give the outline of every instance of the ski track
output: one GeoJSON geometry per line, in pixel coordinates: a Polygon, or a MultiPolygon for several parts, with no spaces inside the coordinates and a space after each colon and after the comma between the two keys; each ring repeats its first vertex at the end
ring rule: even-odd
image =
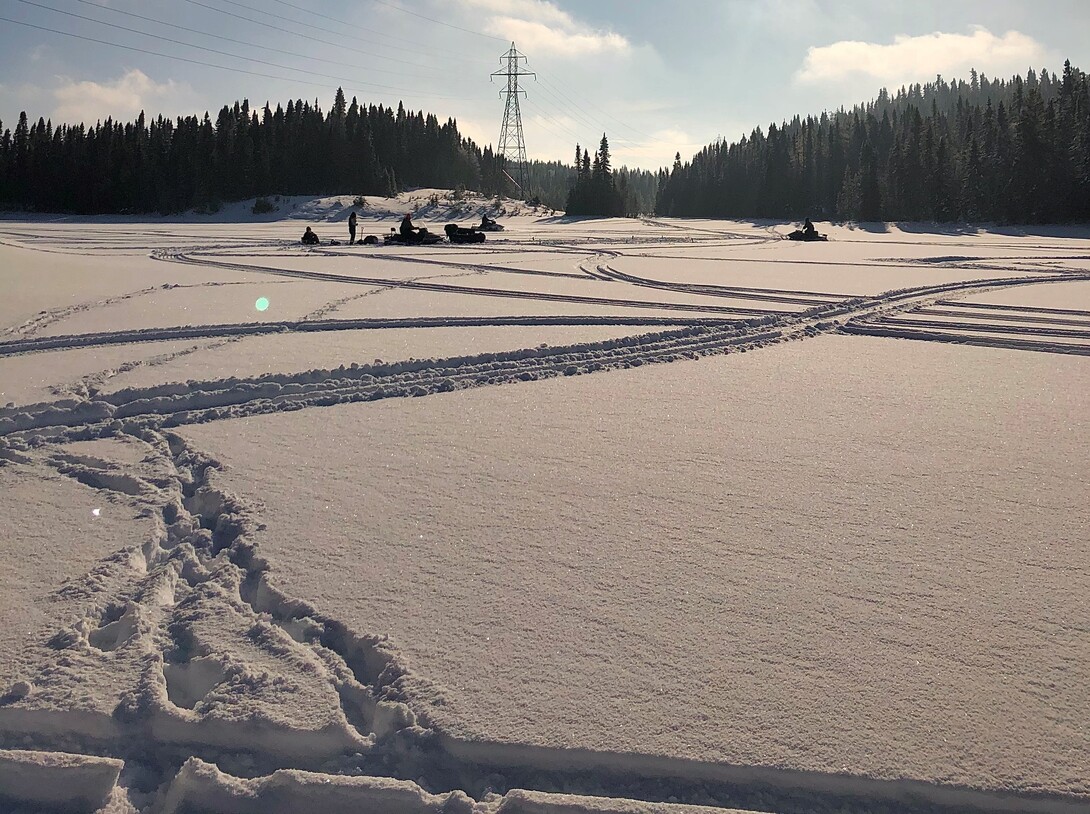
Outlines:
{"type": "MultiPolygon", "coordinates": [[[[217,488],[218,463],[169,429],[203,421],[585,373],[754,350],[775,343],[835,332],[957,342],[1049,352],[1090,354],[1090,341],[1063,345],[1048,338],[1090,339],[1090,311],[964,303],[950,298],[1013,286],[1090,279],[1090,273],[1066,268],[1002,270],[1026,275],[923,286],[869,297],[666,282],[624,274],[609,264],[624,253],[598,249],[571,274],[422,258],[396,259],[479,274],[497,272],[597,279],[676,292],[807,305],[801,313],[680,306],[672,310],[702,312],[696,317],[534,317],[335,320],[322,317],[373,291],[332,301],[296,322],[202,325],[39,338],[33,334],[71,313],[151,293],[160,287],[50,311],[6,332],[20,337],[0,343],[0,356],[107,344],[222,337],[221,344],[259,333],[475,325],[627,325],[671,328],[614,340],[507,352],[157,386],[100,394],[100,386],[121,368],[84,376],[55,402],[0,409],[0,465],[40,465],[101,491],[135,499],[157,523],[153,539],[132,541],[57,593],[86,606],[69,624],[36,644],[100,666],[123,656],[141,665],[112,714],[35,705],[33,685],[52,676],[32,676],[0,698],[0,789],[17,789],[23,801],[101,806],[125,803],[163,814],[194,809],[234,812],[302,810],[324,800],[325,811],[374,811],[575,814],[621,810],[604,798],[663,801],[791,812],[818,811],[1086,811],[1086,801],[1058,795],[990,791],[906,780],[883,780],[764,767],[722,765],[652,756],[459,740],[437,730],[428,719],[428,704],[442,702],[437,689],[405,667],[391,642],[345,626],[304,601],[284,595],[251,536],[262,527],[258,509],[217,488]],[[240,703],[259,690],[238,654],[256,646],[286,676],[302,671],[327,706],[328,725],[310,730],[256,713],[241,727],[209,699],[228,697],[240,703]],[[138,468],[64,451],[65,442],[125,438],[145,445],[150,454],[138,468]],[[226,645],[203,632],[211,618],[233,638],[226,645]],[[926,316],[961,317],[946,323],[926,316]]],[[[155,259],[250,273],[338,283],[665,309],[669,304],[459,287],[416,278],[395,281],[232,263],[202,251],[156,250],[155,259]]],[[[772,228],[767,239],[706,230],[736,243],[778,240],[772,228]]],[[[177,353],[131,364],[159,364],[177,353]]],[[[586,258],[587,252],[569,241],[565,248],[586,258]]]]}

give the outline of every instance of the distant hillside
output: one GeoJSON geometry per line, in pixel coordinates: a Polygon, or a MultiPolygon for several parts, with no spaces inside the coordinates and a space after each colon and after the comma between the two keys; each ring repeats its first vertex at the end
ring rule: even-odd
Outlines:
{"type": "Polygon", "coordinates": [[[903,88],[894,97],[884,90],[871,104],[770,126],[766,135],[759,129],[736,143],[718,142],[707,147],[685,164],[678,155],[672,170],[660,172],[656,209],[659,215],[718,217],[812,218],[869,221],[889,220],[1047,222],[1090,221],[1090,83],[1086,74],[1066,63],[1061,77],[1044,71],[1002,81],[971,74],[970,80],[949,83],[938,77],[935,82],[903,88]]]}

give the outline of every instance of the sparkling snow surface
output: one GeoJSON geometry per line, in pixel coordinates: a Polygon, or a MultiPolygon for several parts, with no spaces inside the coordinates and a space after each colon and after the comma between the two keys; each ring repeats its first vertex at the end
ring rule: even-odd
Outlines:
{"type": "MultiPolygon", "coordinates": [[[[794,223],[688,220],[572,220],[506,203],[505,229],[478,246],[345,246],[350,199],[281,199],[281,212],[257,219],[240,203],[209,219],[2,218],[0,226],[0,796],[29,810],[174,811],[641,812],[697,812],[696,805],[782,811],[1084,810],[1090,803],[1090,230],[818,224],[828,244],[783,241],[794,223]],[[324,244],[307,250],[296,241],[310,223],[324,244]]],[[[492,202],[423,189],[394,200],[367,198],[359,233],[383,235],[409,207],[430,230],[476,221],[492,202]]]]}

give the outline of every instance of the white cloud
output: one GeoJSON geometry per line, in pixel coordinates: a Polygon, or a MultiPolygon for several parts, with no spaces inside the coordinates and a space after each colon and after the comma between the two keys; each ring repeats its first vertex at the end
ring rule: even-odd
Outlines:
{"type": "Polygon", "coordinates": [[[52,115],[53,122],[90,123],[110,117],[124,121],[135,119],[143,109],[150,116],[186,111],[192,112],[201,106],[197,96],[188,84],[171,81],[158,84],[138,69],[131,69],[115,80],[102,83],[90,81],[76,81],[63,77],[58,77],[60,85],[51,91],[57,103],[52,115]]]}
{"type": "Polygon", "coordinates": [[[861,77],[873,78],[893,88],[908,83],[928,81],[941,74],[949,78],[964,78],[971,67],[992,76],[1006,76],[1024,72],[1031,66],[1039,67],[1052,57],[1046,48],[1029,36],[1016,31],[1009,31],[999,37],[983,27],[973,26],[968,34],[937,32],[920,36],[896,35],[892,44],[840,41],[828,46],[810,48],[802,66],[794,77],[803,83],[821,83],[861,77]]]}
{"type": "Polygon", "coordinates": [[[629,41],[622,35],[607,31],[597,31],[577,21],[569,14],[547,0],[462,0],[464,7],[492,14],[483,23],[482,28],[484,32],[515,42],[521,51],[570,57],[608,53],[627,53],[631,47],[629,41]]]}
{"type": "Polygon", "coordinates": [[[514,16],[521,19],[549,24],[557,24],[566,28],[575,28],[576,24],[571,16],[566,12],[547,0],[463,0],[463,4],[472,8],[477,8],[504,16],[514,16]]]}
{"type": "Polygon", "coordinates": [[[625,165],[650,169],[671,166],[676,153],[680,153],[684,162],[706,145],[707,141],[699,141],[686,131],[676,128],[654,130],[650,135],[654,139],[641,143],[630,144],[623,142],[610,142],[613,154],[613,162],[615,166],[625,165]]]}
{"type": "Polygon", "coordinates": [[[521,50],[536,53],[547,53],[570,57],[600,54],[606,52],[623,52],[628,50],[629,44],[625,37],[612,33],[580,33],[553,27],[540,23],[508,17],[496,17],[490,19],[485,28],[486,32],[501,36],[516,43],[521,50]]]}

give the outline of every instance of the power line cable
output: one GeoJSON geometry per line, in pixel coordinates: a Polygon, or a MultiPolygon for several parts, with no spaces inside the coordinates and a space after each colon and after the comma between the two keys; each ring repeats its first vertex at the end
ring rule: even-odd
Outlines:
{"type": "MultiPolygon", "coordinates": [[[[328,86],[292,77],[285,77],[186,58],[112,42],[4,17],[0,17],[0,21],[6,22],[77,39],[162,58],[175,60],[195,65],[265,78],[324,88],[328,90],[328,86]]],[[[464,97],[453,97],[413,91],[421,98],[425,98],[460,101],[471,101],[464,97]]]]}
{"type": "MultiPolygon", "coordinates": [[[[565,105],[563,101],[552,91],[544,84],[540,84],[537,89],[543,91],[554,100],[556,100],[559,108],[568,116],[580,124],[595,130],[609,130],[601,126],[600,122],[596,123],[581,115],[569,105],[565,105]]],[[[631,147],[650,146],[621,136],[615,136],[613,137],[618,144],[626,144],[631,147]]]]}
{"type": "MultiPolygon", "coordinates": [[[[455,52],[423,45],[418,41],[392,35],[384,31],[380,32],[373,27],[367,27],[368,30],[381,34],[385,38],[404,42],[417,47],[426,47],[432,53],[449,55],[467,62],[485,64],[491,62],[488,60],[475,58],[471,59],[455,52]]],[[[280,5],[300,11],[313,16],[318,17],[347,26],[348,24],[345,20],[339,19],[308,8],[281,0],[272,0],[280,5]]]]}
{"type": "MultiPolygon", "coordinates": [[[[551,80],[543,80],[543,85],[552,90],[575,108],[591,115],[585,108],[565,93],[558,87],[554,87],[551,80]]],[[[603,126],[603,120],[597,119],[598,126],[602,126],[603,130],[607,131],[611,128],[607,126],[603,126]]],[[[630,127],[621,122],[624,127],[635,132],[635,128],[630,127]]],[[[653,140],[658,140],[653,137],[646,134],[642,134],[653,140]]],[[[609,115],[603,109],[601,112],[605,115],[609,115]]],[[[588,104],[594,104],[588,100],[588,104]]]]}
{"type": "MultiPolygon", "coordinates": [[[[345,82],[358,81],[353,79],[280,64],[256,58],[245,56],[182,41],[99,20],[72,12],[54,8],[29,0],[18,0],[22,3],[112,28],[203,51],[285,70],[293,71],[319,77],[345,82]]],[[[407,89],[364,82],[357,82],[361,84],[399,92],[412,92],[407,89]]]]}
{"type": "Polygon", "coordinates": [[[374,54],[358,49],[325,40],[258,20],[250,18],[194,0],[185,0],[185,2],[231,17],[274,30],[334,47],[343,49],[385,60],[418,67],[427,67],[414,62],[391,57],[374,54]]]}
{"type": "Polygon", "coordinates": [[[535,104],[531,102],[528,99],[523,102],[529,105],[531,109],[537,111],[542,118],[536,120],[536,124],[539,124],[544,127],[558,137],[565,138],[569,137],[573,138],[578,142],[580,138],[576,133],[555,118],[548,115],[535,104]],[[557,132],[549,123],[557,128],[562,129],[566,135],[557,132]]]}
{"type": "Polygon", "coordinates": [[[373,0],[371,1],[397,10],[410,15],[447,27],[467,33],[473,34],[480,37],[502,42],[508,42],[507,38],[497,37],[455,25],[420,14],[384,0],[373,0]]]}
{"type": "MultiPolygon", "coordinates": [[[[602,109],[601,113],[632,132],[650,140],[661,144],[669,144],[673,143],[650,135],[618,119],[602,109]]],[[[566,95],[558,86],[553,89],[572,104],[585,111],[577,102],[566,95]]],[[[551,80],[545,80],[547,84],[551,84],[551,80]]],[[[593,103],[583,97],[589,104],[593,103]]]]}
{"type": "MultiPolygon", "coordinates": [[[[123,10],[101,5],[91,0],[76,0],[76,1],[101,10],[108,11],[142,20],[235,44],[314,61],[354,68],[371,72],[404,75],[403,70],[393,70],[342,62],[308,55],[234,39],[221,35],[196,29],[123,10]]],[[[441,71],[442,69],[422,65],[426,70],[441,71]]]]}

